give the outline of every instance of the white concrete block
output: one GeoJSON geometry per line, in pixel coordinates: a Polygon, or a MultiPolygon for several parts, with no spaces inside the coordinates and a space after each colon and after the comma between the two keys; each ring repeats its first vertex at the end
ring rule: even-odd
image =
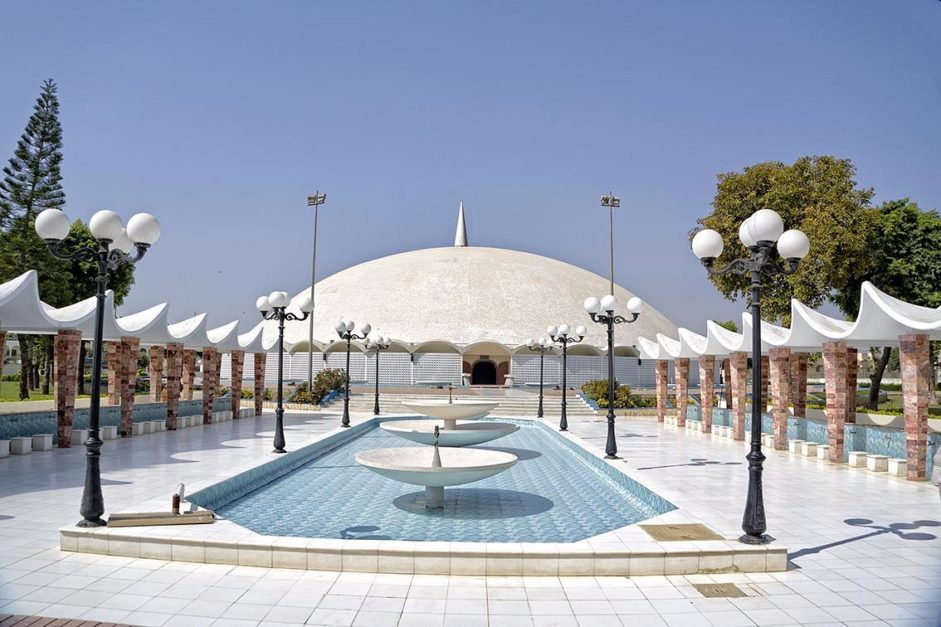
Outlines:
{"type": "Polygon", "coordinates": [[[20,455],[32,453],[32,438],[28,436],[23,437],[13,437],[10,441],[10,450],[12,455],[20,455]]]}
{"type": "Polygon", "coordinates": [[[887,464],[887,471],[890,476],[901,477],[907,477],[907,459],[888,459],[887,464]]]}
{"type": "Polygon", "coordinates": [[[100,427],[100,431],[102,440],[114,440],[118,438],[118,433],[117,426],[113,425],[108,425],[100,427]]]}
{"type": "Polygon", "coordinates": [[[153,421],[154,431],[157,432],[161,432],[166,430],[166,424],[165,420],[157,420],[153,421]]]}
{"type": "Polygon", "coordinates": [[[827,460],[828,458],[829,444],[819,444],[816,448],[816,453],[817,459],[822,460],[827,460]]]}
{"type": "Polygon", "coordinates": [[[132,425],[132,436],[137,436],[145,434],[144,427],[144,423],[138,422],[134,422],[132,425]]]}
{"type": "Polygon", "coordinates": [[[0,458],[9,456],[10,452],[10,440],[0,440],[0,458]]]}
{"type": "MultiPolygon", "coordinates": [[[[146,421],[140,423],[135,423],[135,428],[139,424],[141,425],[141,430],[143,434],[150,434],[154,432],[154,427],[152,421],[146,421]]],[[[136,431],[133,435],[137,435],[136,431]]]]}
{"type": "Polygon", "coordinates": [[[801,453],[801,445],[806,441],[798,439],[793,440],[788,440],[788,452],[793,453],[801,453]]]}
{"type": "Polygon", "coordinates": [[[817,457],[817,443],[805,441],[801,443],[800,450],[801,455],[808,457],[817,457]]]}
{"type": "Polygon", "coordinates": [[[88,429],[73,429],[71,437],[71,445],[82,445],[87,440],[88,436],[88,429]]]}
{"type": "Polygon", "coordinates": [[[888,468],[888,457],[884,455],[868,455],[866,459],[866,465],[868,470],[875,472],[887,472],[888,468]]]}
{"type": "Polygon", "coordinates": [[[53,447],[52,439],[53,441],[53,434],[37,434],[32,436],[32,451],[51,451],[53,447]]]}
{"type": "Polygon", "coordinates": [[[863,451],[854,451],[848,453],[848,465],[851,467],[865,467],[866,463],[867,453],[863,451]]]}
{"type": "Polygon", "coordinates": [[[761,440],[763,447],[772,448],[774,447],[774,438],[773,434],[762,434],[761,440]]]}

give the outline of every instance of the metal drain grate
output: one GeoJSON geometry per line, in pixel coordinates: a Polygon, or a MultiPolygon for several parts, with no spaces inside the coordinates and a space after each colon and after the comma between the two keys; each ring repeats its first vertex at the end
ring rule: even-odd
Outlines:
{"type": "Polygon", "coordinates": [[[693,584],[693,587],[697,589],[704,597],[711,598],[719,598],[742,597],[747,596],[743,590],[736,585],[731,583],[708,583],[704,584],[693,584]]]}
{"type": "Polygon", "coordinates": [[[641,528],[657,541],[689,541],[712,540],[724,540],[724,538],[702,524],[673,524],[651,525],[640,525],[641,528]]]}

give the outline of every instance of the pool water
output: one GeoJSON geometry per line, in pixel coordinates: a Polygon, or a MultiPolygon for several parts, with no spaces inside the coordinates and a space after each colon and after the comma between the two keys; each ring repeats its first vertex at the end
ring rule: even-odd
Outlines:
{"type": "Polygon", "coordinates": [[[572,542],[635,523],[674,509],[672,505],[629,478],[615,472],[541,424],[510,420],[521,427],[513,434],[477,447],[512,452],[520,458],[515,466],[489,479],[461,486],[445,488],[445,508],[431,511],[423,507],[424,488],[384,478],[356,464],[354,457],[359,452],[377,448],[419,446],[375,427],[216,510],[220,515],[263,535],[356,539],[492,542],[572,542]]]}

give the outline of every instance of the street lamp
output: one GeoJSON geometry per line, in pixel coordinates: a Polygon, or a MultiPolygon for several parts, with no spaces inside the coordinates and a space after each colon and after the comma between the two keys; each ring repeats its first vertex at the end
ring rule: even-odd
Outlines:
{"type": "Polygon", "coordinates": [[[379,399],[379,356],[381,351],[387,350],[391,344],[389,337],[376,336],[371,336],[365,344],[366,351],[375,351],[375,387],[374,414],[377,415],[380,413],[379,399]]]}
{"type": "Polygon", "coordinates": [[[314,317],[313,313],[315,301],[315,279],[317,240],[318,210],[320,205],[324,204],[326,200],[326,193],[320,193],[319,190],[312,195],[308,195],[307,200],[307,205],[314,207],[313,249],[312,256],[311,287],[310,300],[311,298],[311,312],[309,324],[308,365],[308,392],[312,394],[313,390],[313,339],[314,317]]]}
{"type": "Polygon", "coordinates": [[[341,427],[346,428],[350,427],[349,406],[350,384],[350,353],[352,340],[357,339],[365,339],[369,334],[371,330],[371,325],[367,323],[361,328],[361,335],[354,334],[355,324],[353,321],[345,321],[341,320],[335,325],[335,329],[341,339],[346,340],[346,381],[343,413],[341,423],[341,427]]]}
{"type": "Polygon", "coordinates": [[[617,300],[613,294],[609,294],[600,299],[593,297],[588,298],[583,305],[593,322],[606,325],[607,329],[607,345],[608,391],[606,459],[618,459],[615,435],[615,413],[614,408],[616,383],[615,379],[614,356],[614,324],[631,323],[637,320],[643,309],[643,301],[637,297],[632,297],[627,304],[628,311],[631,315],[630,319],[615,314],[614,311],[617,306],[617,300]]]}
{"type": "Polygon", "coordinates": [[[569,336],[569,325],[563,324],[558,327],[550,326],[547,329],[547,333],[551,340],[561,346],[562,350],[562,393],[560,427],[560,431],[567,431],[567,398],[566,389],[567,385],[566,372],[567,348],[569,344],[576,344],[581,342],[584,338],[586,331],[585,326],[578,326],[575,330],[575,336],[569,336]]]}
{"type": "Polygon", "coordinates": [[[552,344],[548,339],[543,337],[537,340],[527,339],[526,345],[530,351],[539,353],[540,357],[539,392],[539,401],[537,415],[538,419],[543,417],[543,393],[544,371],[544,359],[545,353],[552,350],[552,344]]]}
{"type": "Polygon", "coordinates": [[[278,362],[276,420],[276,428],[274,440],[274,453],[285,453],[285,440],[283,428],[283,363],[284,325],[285,321],[303,321],[311,315],[313,304],[309,296],[305,295],[301,298],[298,307],[303,314],[299,315],[285,311],[290,302],[288,292],[275,291],[267,296],[261,296],[256,301],[256,306],[265,320],[278,320],[278,362]]]}
{"type": "Polygon", "coordinates": [[[810,242],[804,233],[796,229],[785,231],[782,217],[772,210],[762,208],[744,221],[739,229],[739,239],[750,252],[750,257],[731,260],[721,269],[713,268],[714,261],[723,253],[724,244],[720,233],[710,229],[700,230],[692,239],[692,249],[711,275],[722,275],[730,273],[750,275],[751,286],[750,305],[752,320],[752,388],[755,392],[752,404],[751,450],[746,457],[749,463],[749,484],[742,528],[745,534],[738,539],[745,544],[764,544],[774,539],[764,534],[767,528],[762,495],[762,476],[764,456],[761,451],[762,417],[758,391],[761,386],[761,319],[760,315],[761,281],[763,276],[790,275],[797,271],[799,263],[809,252],[810,242]],[[785,264],[773,256],[774,245],[785,264]]]}
{"type": "Polygon", "coordinates": [[[97,211],[87,224],[98,246],[88,246],[65,252],[61,246],[71,229],[70,218],[59,209],[46,209],[35,218],[35,230],[54,257],[61,260],[95,262],[97,266],[96,312],[93,354],[92,390],[90,402],[89,434],[86,442],[86,474],[80,510],[83,519],[76,525],[80,527],[94,527],[107,525],[102,518],[104,510],[100,471],[100,459],[102,443],[100,436],[100,392],[103,343],[103,318],[108,269],[115,270],[121,266],[138,262],[160,235],[160,225],[156,218],[146,213],[134,214],[124,229],[120,216],[108,210],[97,211]]]}
{"type": "Polygon", "coordinates": [[[614,195],[609,190],[609,194],[601,196],[601,207],[609,207],[609,246],[610,272],[609,276],[610,282],[610,293],[614,294],[614,254],[613,231],[613,208],[620,208],[620,198],[614,195]]]}

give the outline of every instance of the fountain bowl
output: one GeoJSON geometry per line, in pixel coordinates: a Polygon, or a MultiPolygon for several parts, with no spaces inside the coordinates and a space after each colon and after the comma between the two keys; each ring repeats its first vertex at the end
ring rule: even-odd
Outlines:
{"type": "Polygon", "coordinates": [[[494,401],[472,400],[457,400],[452,402],[433,400],[417,401],[404,402],[403,405],[416,413],[436,419],[445,421],[446,425],[456,421],[477,418],[484,416],[497,407],[499,403],[494,401]]]}
{"type": "Polygon", "coordinates": [[[514,454],[494,450],[441,447],[437,449],[441,462],[441,467],[432,467],[435,451],[433,447],[378,448],[356,454],[357,463],[385,477],[405,483],[428,487],[441,487],[459,485],[479,481],[499,473],[515,465],[518,459],[514,454]]]}
{"type": "Polygon", "coordinates": [[[381,424],[380,428],[385,431],[414,442],[430,445],[434,444],[434,427],[439,425],[439,444],[443,447],[464,447],[491,441],[518,431],[520,426],[507,423],[479,422],[475,421],[463,422],[448,428],[442,420],[417,420],[390,421],[381,424]]]}

